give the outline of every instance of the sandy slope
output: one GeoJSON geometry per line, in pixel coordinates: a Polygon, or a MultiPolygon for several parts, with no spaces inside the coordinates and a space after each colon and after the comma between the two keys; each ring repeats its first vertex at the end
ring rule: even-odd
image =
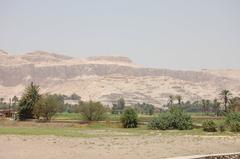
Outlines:
{"type": "Polygon", "coordinates": [[[155,159],[178,156],[194,155],[233,152],[240,151],[240,137],[208,137],[186,136],[152,136],[120,137],[96,138],[70,138],[47,136],[0,136],[0,159],[11,159],[15,158],[22,159],[91,159],[99,158],[104,159],[113,159],[111,158],[120,159],[155,159]]]}

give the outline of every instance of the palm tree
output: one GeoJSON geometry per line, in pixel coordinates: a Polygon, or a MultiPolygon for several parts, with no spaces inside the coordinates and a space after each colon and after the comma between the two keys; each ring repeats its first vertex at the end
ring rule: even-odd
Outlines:
{"type": "Polygon", "coordinates": [[[14,103],[15,105],[18,101],[18,100],[17,96],[14,96],[12,99],[12,100],[14,103]]]}
{"type": "Polygon", "coordinates": [[[4,98],[0,98],[0,103],[2,104],[4,100],[4,98]]]}
{"type": "Polygon", "coordinates": [[[219,115],[220,107],[220,103],[216,100],[218,99],[214,99],[213,102],[213,110],[215,114],[215,115],[219,115]]]}
{"type": "Polygon", "coordinates": [[[171,108],[173,105],[174,100],[174,96],[172,95],[169,96],[168,104],[171,108]]]}
{"type": "Polygon", "coordinates": [[[222,90],[220,94],[219,94],[221,99],[223,100],[224,107],[225,111],[228,111],[228,108],[227,107],[230,101],[230,96],[231,98],[232,94],[229,90],[223,89],[225,90],[222,90]]]}
{"type": "Polygon", "coordinates": [[[206,100],[204,99],[201,100],[202,108],[202,113],[206,114],[206,106],[207,108],[206,104],[206,100]]]}
{"type": "Polygon", "coordinates": [[[206,100],[206,114],[208,115],[210,104],[210,100],[206,100]]]}
{"type": "Polygon", "coordinates": [[[178,95],[175,97],[178,102],[179,105],[181,105],[182,101],[182,96],[178,95]]]}

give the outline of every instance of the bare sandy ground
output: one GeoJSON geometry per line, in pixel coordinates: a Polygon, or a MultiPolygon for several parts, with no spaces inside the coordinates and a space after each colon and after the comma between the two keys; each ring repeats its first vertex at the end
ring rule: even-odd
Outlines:
{"type": "Polygon", "coordinates": [[[177,136],[138,136],[116,137],[90,138],[70,138],[50,136],[28,136],[6,135],[2,135],[0,138],[0,159],[15,159],[13,158],[22,159],[97,159],[95,158],[104,159],[155,159],[179,156],[210,154],[222,153],[239,152],[240,150],[240,137],[223,137],[177,136]]]}

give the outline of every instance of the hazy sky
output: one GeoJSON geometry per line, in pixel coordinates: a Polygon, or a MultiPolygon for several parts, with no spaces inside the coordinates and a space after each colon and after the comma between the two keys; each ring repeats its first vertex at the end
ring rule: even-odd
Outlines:
{"type": "Polygon", "coordinates": [[[16,54],[37,50],[43,50],[78,57],[86,57],[96,55],[115,55],[128,56],[137,63],[148,66],[154,67],[178,69],[226,68],[240,68],[240,0],[0,0],[0,48],[8,52],[16,54]]]}

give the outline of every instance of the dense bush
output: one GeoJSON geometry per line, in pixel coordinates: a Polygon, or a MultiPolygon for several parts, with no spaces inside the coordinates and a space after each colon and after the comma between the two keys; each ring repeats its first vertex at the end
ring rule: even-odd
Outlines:
{"type": "Polygon", "coordinates": [[[79,106],[79,111],[84,118],[90,121],[98,121],[104,119],[106,111],[106,109],[100,102],[96,102],[91,101],[87,102],[81,102],[79,106]]]}
{"type": "Polygon", "coordinates": [[[181,108],[172,108],[170,111],[170,112],[172,116],[172,127],[175,129],[183,130],[192,129],[193,125],[192,119],[190,115],[186,114],[181,108]]]}
{"type": "Polygon", "coordinates": [[[240,113],[234,112],[229,113],[226,117],[226,123],[230,128],[231,131],[236,132],[240,132],[240,113]]]}
{"type": "Polygon", "coordinates": [[[155,117],[149,122],[148,127],[151,129],[158,129],[163,130],[172,129],[176,129],[183,130],[192,129],[193,125],[193,123],[190,115],[186,114],[182,109],[175,107],[173,107],[169,112],[161,113],[160,112],[159,116],[155,117]]]}
{"type": "Polygon", "coordinates": [[[208,120],[204,121],[202,126],[204,131],[209,132],[216,132],[217,130],[217,126],[215,122],[211,120],[208,120]]]}
{"type": "Polygon", "coordinates": [[[133,108],[129,108],[125,109],[121,117],[121,121],[124,128],[136,128],[138,124],[138,116],[136,112],[133,108]]]}
{"type": "Polygon", "coordinates": [[[167,113],[161,113],[157,116],[152,119],[149,123],[148,126],[151,129],[156,129],[163,130],[170,129],[171,125],[171,119],[172,117],[170,113],[166,112],[167,113]]]}

